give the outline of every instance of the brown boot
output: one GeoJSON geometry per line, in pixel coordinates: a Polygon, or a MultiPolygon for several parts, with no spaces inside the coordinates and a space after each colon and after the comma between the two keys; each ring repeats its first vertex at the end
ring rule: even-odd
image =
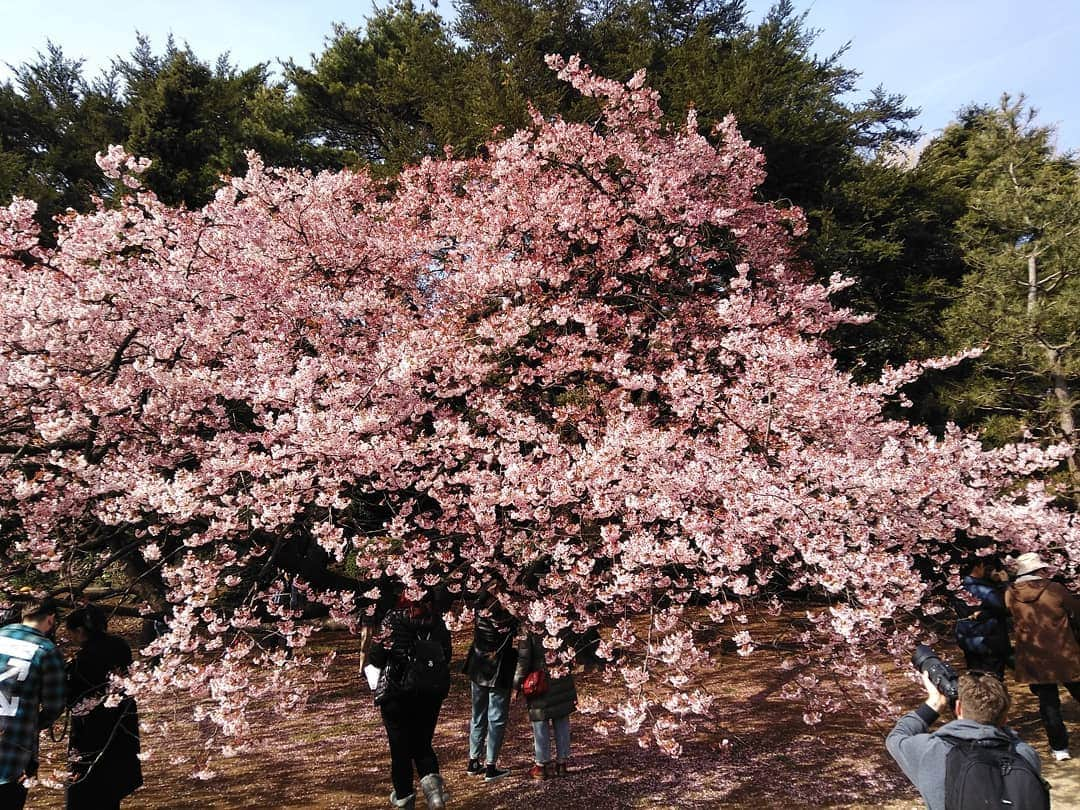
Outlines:
{"type": "Polygon", "coordinates": [[[568,761],[563,761],[561,762],[556,762],[554,765],[554,775],[558,777],[563,777],[568,775],[568,761]]]}
{"type": "Polygon", "coordinates": [[[550,779],[554,774],[554,769],[552,763],[545,763],[543,764],[537,763],[529,770],[528,774],[532,779],[540,781],[550,779]]]}

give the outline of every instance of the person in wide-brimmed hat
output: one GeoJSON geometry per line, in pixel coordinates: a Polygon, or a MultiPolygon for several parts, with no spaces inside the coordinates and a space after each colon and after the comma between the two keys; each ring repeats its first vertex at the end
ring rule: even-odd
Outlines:
{"type": "Polygon", "coordinates": [[[1031,691],[1039,698],[1040,712],[1054,757],[1059,760],[1069,759],[1068,734],[1062,717],[1059,690],[1059,685],[1064,685],[1074,699],[1080,701],[1080,645],[1071,622],[1080,620],[1080,599],[1063,586],[1049,579],[1047,562],[1036,552],[1025,552],[1014,560],[1016,580],[1006,591],[1006,603],[1013,617],[1015,638],[1015,677],[1018,682],[1028,684],[1031,691]]]}

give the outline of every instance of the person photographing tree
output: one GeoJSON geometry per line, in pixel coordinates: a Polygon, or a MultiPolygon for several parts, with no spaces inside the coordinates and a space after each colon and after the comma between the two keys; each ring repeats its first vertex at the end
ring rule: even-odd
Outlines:
{"type": "Polygon", "coordinates": [[[955,718],[931,734],[930,728],[949,705],[949,700],[935,684],[929,668],[924,668],[922,677],[927,696],[925,703],[902,717],[886,738],[886,748],[918,790],[929,810],[965,810],[988,807],[1009,807],[1013,810],[1049,810],[1049,789],[1042,779],[1039,755],[1004,725],[1011,700],[1002,681],[992,674],[968,672],[956,678],[955,718]]]}

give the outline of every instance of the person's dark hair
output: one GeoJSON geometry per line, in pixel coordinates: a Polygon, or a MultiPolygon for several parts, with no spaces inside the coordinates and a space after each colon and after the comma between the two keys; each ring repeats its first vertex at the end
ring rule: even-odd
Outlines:
{"type": "Polygon", "coordinates": [[[449,590],[445,585],[440,584],[434,586],[427,591],[426,598],[430,603],[432,611],[435,615],[440,616],[448,612],[452,604],[453,598],[449,590]]]}
{"type": "Polygon", "coordinates": [[[37,622],[49,616],[54,616],[59,617],[59,607],[57,601],[50,597],[43,598],[34,598],[22,604],[21,611],[21,617],[23,621],[30,621],[37,622]]]}
{"type": "Polygon", "coordinates": [[[97,605],[87,605],[76,609],[69,614],[65,621],[66,627],[70,630],[78,629],[83,630],[92,635],[107,632],[107,615],[97,605]]]}
{"type": "Polygon", "coordinates": [[[994,555],[979,556],[977,555],[972,555],[967,558],[966,569],[967,572],[973,572],[978,566],[983,566],[985,574],[988,576],[1003,569],[999,556],[994,555]]]}
{"type": "Polygon", "coordinates": [[[985,724],[1000,725],[1004,720],[1011,702],[1009,694],[1003,682],[993,674],[965,673],[958,678],[958,699],[961,705],[964,719],[985,724]]]}

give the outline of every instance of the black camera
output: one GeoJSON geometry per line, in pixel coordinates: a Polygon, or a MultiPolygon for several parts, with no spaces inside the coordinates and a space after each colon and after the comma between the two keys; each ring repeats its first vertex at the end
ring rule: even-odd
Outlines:
{"type": "Polygon", "coordinates": [[[916,647],[911,659],[913,666],[921,672],[926,673],[930,681],[939,692],[948,699],[951,705],[955,705],[958,694],[958,676],[956,672],[951,666],[940,659],[929,646],[920,643],[916,647]]]}

